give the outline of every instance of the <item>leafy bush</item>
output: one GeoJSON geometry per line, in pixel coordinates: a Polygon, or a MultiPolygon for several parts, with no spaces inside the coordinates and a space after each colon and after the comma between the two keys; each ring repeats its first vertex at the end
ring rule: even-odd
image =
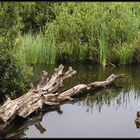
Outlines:
{"type": "Polygon", "coordinates": [[[19,3],[20,10],[19,11],[20,16],[22,20],[23,25],[22,32],[24,33],[28,33],[30,32],[35,33],[40,31],[41,30],[43,31],[45,26],[47,26],[47,23],[53,21],[55,18],[54,6],[56,5],[55,3],[47,2],[29,2],[25,3],[21,2],[23,3],[19,3]]]}
{"type": "Polygon", "coordinates": [[[18,8],[19,8],[17,3],[11,3],[1,2],[0,5],[0,18],[1,16],[0,25],[0,35],[1,33],[0,40],[0,50],[1,48],[0,55],[0,75],[1,73],[0,80],[0,92],[2,95],[7,94],[12,94],[21,93],[24,91],[25,91],[26,84],[28,83],[29,69],[26,64],[26,63],[20,59],[19,60],[18,53],[14,55],[14,49],[18,50],[20,38],[20,30],[22,26],[22,25],[20,22],[20,18],[18,14],[18,8]]]}

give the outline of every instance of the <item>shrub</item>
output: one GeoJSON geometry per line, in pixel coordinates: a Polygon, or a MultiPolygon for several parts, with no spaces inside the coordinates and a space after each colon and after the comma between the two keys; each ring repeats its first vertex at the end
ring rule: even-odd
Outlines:
{"type": "Polygon", "coordinates": [[[0,75],[1,73],[0,80],[0,92],[2,95],[7,94],[12,94],[21,93],[24,91],[25,91],[26,84],[28,83],[28,74],[29,69],[26,65],[20,58],[19,60],[18,54],[14,54],[14,49],[18,50],[20,37],[20,30],[22,26],[22,24],[20,24],[20,18],[18,14],[18,3],[9,3],[3,2],[1,3],[0,4],[0,18],[1,16],[0,25],[0,32],[1,36],[0,37],[0,50],[1,48],[0,55],[0,75]]]}

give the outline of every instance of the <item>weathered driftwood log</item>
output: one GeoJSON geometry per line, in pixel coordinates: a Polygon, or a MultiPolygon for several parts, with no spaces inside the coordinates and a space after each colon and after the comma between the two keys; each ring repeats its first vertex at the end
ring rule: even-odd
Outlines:
{"type": "Polygon", "coordinates": [[[45,71],[43,71],[36,85],[31,84],[31,89],[24,95],[16,99],[12,100],[9,98],[7,98],[7,100],[0,108],[0,120],[5,123],[5,125],[9,124],[11,122],[18,116],[25,118],[40,108],[45,104],[46,105],[57,105],[64,101],[69,100],[71,101],[75,95],[77,95],[80,93],[86,92],[92,89],[93,88],[102,87],[106,88],[105,87],[111,84],[116,80],[123,77],[122,75],[117,75],[113,74],[108,77],[105,81],[99,81],[88,84],[81,84],[77,85],[72,88],[65,91],[59,94],[58,91],[57,93],[58,88],[62,86],[64,80],[68,78],[73,76],[77,72],[71,68],[73,67],[69,67],[69,69],[67,72],[63,73],[64,66],[62,65],[61,65],[57,68],[55,68],[55,71],[50,80],[47,78],[47,72],[45,71]]]}

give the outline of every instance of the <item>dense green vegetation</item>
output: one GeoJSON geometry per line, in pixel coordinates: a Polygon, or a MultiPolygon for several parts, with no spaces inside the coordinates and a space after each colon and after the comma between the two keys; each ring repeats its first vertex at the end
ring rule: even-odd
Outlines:
{"type": "Polygon", "coordinates": [[[44,63],[50,64],[61,63],[87,63],[89,62],[98,63],[102,65],[115,64],[123,65],[140,62],[140,14],[139,16],[140,8],[140,3],[130,2],[0,2],[0,17],[1,15],[0,24],[0,45],[1,49],[0,62],[1,67],[0,70],[1,75],[0,80],[1,85],[0,88],[1,93],[13,93],[25,91],[25,88],[28,82],[30,70],[29,67],[31,64],[44,63]]]}
{"type": "Polygon", "coordinates": [[[21,3],[22,10],[20,12],[20,16],[22,20],[23,25],[22,32],[24,35],[22,38],[23,42],[22,44],[25,51],[25,57],[28,63],[36,64],[38,62],[42,62],[50,64],[61,62],[65,63],[86,62],[90,62],[99,63],[105,65],[110,63],[119,64],[139,63],[139,50],[140,41],[139,24],[140,18],[139,14],[140,8],[140,3],[124,2],[63,2],[59,3],[49,2],[36,2],[28,3],[21,3]]]}
{"type": "Polygon", "coordinates": [[[2,98],[2,95],[9,94],[10,94],[12,98],[16,93],[21,93],[24,91],[25,91],[29,76],[30,70],[23,59],[20,59],[20,56],[16,53],[19,47],[20,47],[19,43],[20,32],[21,26],[20,22],[20,18],[17,11],[18,11],[18,4],[12,3],[0,3],[0,35],[1,33],[0,40],[0,75],[1,73],[0,80],[0,93],[2,98]]]}

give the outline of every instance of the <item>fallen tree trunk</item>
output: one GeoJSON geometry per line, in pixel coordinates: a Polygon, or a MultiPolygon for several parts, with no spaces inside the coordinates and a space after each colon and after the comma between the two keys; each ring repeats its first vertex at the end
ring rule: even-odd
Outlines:
{"type": "Polygon", "coordinates": [[[47,78],[47,72],[45,71],[43,71],[39,79],[36,83],[35,85],[31,84],[31,89],[24,95],[16,99],[12,100],[9,98],[7,98],[7,100],[0,108],[0,120],[7,125],[10,123],[18,116],[25,118],[26,118],[31,114],[37,110],[43,107],[43,105],[47,105],[51,106],[54,105],[58,105],[62,102],[68,100],[72,101],[74,96],[75,96],[93,89],[102,87],[107,88],[105,87],[115,82],[118,78],[122,78],[124,76],[122,75],[118,75],[112,74],[104,81],[99,81],[93,82],[89,84],[81,84],[77,85],[72,88],[60,93],[57,92],[59,87],[61,87],[63,83],[63,81],[70,77],[72,77],[75,73],[76,75],[76,71],[71,68],[73,67],[69,67],[69,69],[67,72],[63,73],[64,66],[62,65],[61,65],[57,68],[55,68],[55,71],[50,80],[47,78]]]}
{"type": "Polygon", "coordinates": [[[14,121],[8,125],[4,126],[5,125],[0,125],[0,138],[13,138],[18,137],[19,134],[25,135],[24,133],[26,129],[30,126],[35,126],[41,134],[47,131],[47,127],[44,128],[43,124],[40,122],[42,122],[44,115],[50,112],[57,112],[59,114],[63,114],[63,110],[61,108],[62,105],[67,104],[74,104],[82,101],[89,96],[95,96],[95,95],[104,93],[105,91],[109,93],[110,90],[115,90],[119,91],[123,88],[119,86],[119,87],[115,84],[111,84],[105,88],[95,88],[95,90],[91,90],[93,91],[86,94],[81,94],[81,95],[74,98],[74,100],[70,101],[68,100],[64,102],[61,102],[60,105],[54,106],[44,106],[41,112],[36,112],[31,115],[27,118],[26,119],[20,118],[18,118],[14,121]],[[39,125],[41,127],[38,127],[38,123],[39,125]],[[42,124],[42,126],[40,125],[42,124]]]}

